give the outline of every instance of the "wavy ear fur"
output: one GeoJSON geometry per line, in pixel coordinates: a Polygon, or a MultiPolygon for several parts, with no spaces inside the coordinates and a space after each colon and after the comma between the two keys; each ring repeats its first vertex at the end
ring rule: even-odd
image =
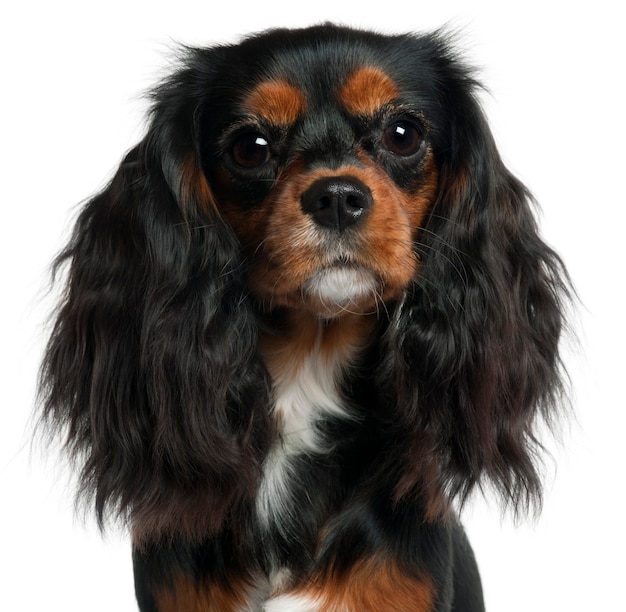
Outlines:
{"type": "Polygon", "coordinates": [[[560,259],[539,237],[532,210],[533,201],[525,187],[509,173],[504,166],[472,90],[473,84],[456,78],[457,91],[450,91],[446,103],[467,111],[463,117],[453,113],[456,122],[446,126],[447,141],[439,143],[440,193],[417,245],[423,263],[409,296],[400,307],[398,324],[388,336],[388,349],[393,356],[388,374],[397,381],[401,420],[406,426],[410,468],[403,476],[398,495],[417,489],[427,501],[430,515],[439,515],[451,497],[465,500],[474,487],[488,480],[517,511],[541,502],[541,486],[534,460],[538,443],[533,433],[538,413],[549,420],[564,392],[558,346],[563,324],[563,303],[569,295],[569,280],[560,259]]]}
{"type": "Polygon", "coordinates": [[[252,492],[269,437],[267,414],[268,383],[257,352],[255,317],[245,296],[236,239],[213,205],[211,193],[198,163],[198,116],[210,85],[209,76],[190,65],[156,91],[151,124],[144,140],[127,155],[107,188],[87,203],[79,217],[70,242],[55,262],[55,270],[68,263],[68,279],[40,375],[46,424],[65,436],[72,457],[82,466],[82,492],[94,499],[101,523],[110,512],[130,520],[137,540],[180,532],[197,538],[220,525],[234,505],[252,492]]]}

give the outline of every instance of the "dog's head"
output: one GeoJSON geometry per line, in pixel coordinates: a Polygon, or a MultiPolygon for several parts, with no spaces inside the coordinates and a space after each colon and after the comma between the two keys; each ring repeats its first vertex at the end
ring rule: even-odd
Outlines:
{"type": "Polygon", "coordinates": [[[377,383],[390,403],[388,420],[398,422],[398,448],[403,466],[395,486],[399,496],[418,489],[434,516],[456,495],[465,496],[484,476],[496,484],[508,500],[522,504],[539,492],[539,481],[532,462],[534,414],[551,410],[561,390],[558,352],[565,273],[557,256],[539,239],[527,190],[504,168],[476,97],[477,82],[441,35],[383,36],[326,25],[299,31],[277,30],[250,38],[237,45],[187,50],[181,66],[156,91],[146,138],[127,155],[109,186],[84,207],[71,242],[57,263],[69,262],[69,281],[41,374],[47,417],[68,429],[71,450],[83,461],[85,489],[95,493],[100,514],[109,506],[133,514],[134,520],[157,530],[197,531],[196,523],[215,527],[240,499],[253,491],[271,438],[269,379],[257,349],[258,317],[287,310],[306,311],[312,318],[338,321],[349,314],[377,316],[381,328],[377,383]]]}
{"type": "MultiPolygon", "coordinates": [[[[213,90],[207,95],[207,108],[220,110],[204,117],[200,140],[200,163],[219,211],[232,227],[241,245],[250,289],[264,308],[303,308],[320,317],[331,317],[346,312],[368,313],[402,296],[417,272],[419,253],[414,246],[438,193],[438,169],[434,151],[443,118],[432,112],[439,94],[435,80],[427,74],[430,58],[407,55],[402,66],[394,65],[395,54],[385,53],[356,36],[330,37],[323,30],[294,52],[292,34],[275,34],[268,40],[255,40],[233,51],[232,63],[245,62],[246,52],[263,58],[246,71],[222,71],[213,90]]],[[[398,54],[403,44],[397,41],[398,54]]]]}

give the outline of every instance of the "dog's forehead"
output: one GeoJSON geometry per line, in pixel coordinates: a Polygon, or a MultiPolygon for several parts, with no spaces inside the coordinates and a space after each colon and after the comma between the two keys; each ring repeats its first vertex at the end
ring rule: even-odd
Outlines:
{"type": "Polygon", "coordinates": [[[286,76],[270,76],[261,79],[244,94],[242,101],[243,110],[248,114],[262,117],[272,125],[290,125],[299,119],[306,111],[316,108],[326,109],[330,104],[354,116],[372,116],[386,105],[394,101],[399,95],[398,86],[392,77],[379,67],[364,64],[355,68],[339,78],[330,78],[326,75],[325,82],[320,79],[313,85],[307,81],[295,80],[286,76]]]}
{"type": "Polygon", "coordinates": [[[349,47],[335,44],[322,44],[298,46],[268,52],[267,57],[257,61],[253,75],[242,93],[241,103],[244,113],[263,117],[271,123],[280,125],[293,123],[308,110],[323,109],[333,106],[352,115],[363,116],[373,115],[382,107],[397,98],[399,94],[398,83],[384,57],[367,47],[349,47]]]}

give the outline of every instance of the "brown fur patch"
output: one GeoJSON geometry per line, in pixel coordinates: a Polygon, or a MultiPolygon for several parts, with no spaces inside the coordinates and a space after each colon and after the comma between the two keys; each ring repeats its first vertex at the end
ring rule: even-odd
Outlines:
{"type": "Polygon", "coordinates": [[[244,581],[230,577],[228,585],[208,581],[198,584],[192,579],[186,576],[179,576],[170,587],[164,587],[159,590],[155,598],[158,612],[238,612],[244,609],[248,609],[249,599],[254,589],[244,581]]]}
{"type": "Polygon", "coordinates": [[[179,178],[181,184],[174,186],[178,193],[183,210],[192,210],[197,207],[204,211],[215,210],[215,201],[207,180],[194,153],[190,153],[181,165],[179,178]]]}
{"type": "Polygon", "coordinates": [[[261,82],[245,98],[243,104],[244,110],[253,115],[261,117],[273,125],[280,126],[291,125],[302,115],[307,105],[306,97],[301,90],[283,80],[261,82]]]}
{"type": "Polygon", "coordinates": [[[428,576],[417,577],[406,574],[392,560],[375,557],[359,561],[346,575],[337,576],[331,575],[315,580],[300,588],[285,594],[305,597],[316,603],[316,609],[326,612],[345,612],[349,611],[370,612],[388,610],[412,612],[432,612],[436,593],[432,582],[428,576]]]}
{"type": "Polygon", "coordinates": [[[350,114],[357,116],[372,116],[384,106],[398,97],[398,89],[393,80],[379,68],[364,66],[353,73],[341,87],[338,94],[339,101],[350,114]]]}

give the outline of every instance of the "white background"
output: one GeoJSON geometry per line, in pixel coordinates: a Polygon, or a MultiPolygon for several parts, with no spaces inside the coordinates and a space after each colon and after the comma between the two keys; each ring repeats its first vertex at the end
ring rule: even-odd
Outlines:
{"type": "Polygon", "coordinates": [[[624,450],[626,446],[624,263],[625,179],[624,19],[615,0],[590,2],[419,2],[345,2],[318,0],[311,2],[119,1],[100,3],[40,0],[0,9],[0,126],[1,185],[0,234],[2,294],[0,392],[0,609],[10,612],[42,610],[126,612],[135,609],[128,541],[125,534],[113,531],[101,538],[91,520],[79,521],[73,514],[70,488],[57,463],[30,452],[29,432],[37,368],[44,340],[42,324],[49,305],[45,292],[48,264],[65,239],[76,205],[104,184],[125,150],[141,137],[145,104],[140,95],[162,74],[172,43],[206,44],[235,40],[245,33],[279,25],[305,25],[325,20],[392,31],[433,29],[446,23],[463,30],[462,40],[471,60],[482,68],[482,77],[492,94],[484,101],[505,161],[531,188],[542,205],[544,236],[565,258],[583,303],[573,322],[580,343],[566,348],[566,359],[572,375],[575,415],[563,430],[561,445],[553,445],[556,466],[548,469],[546,505],[540,519],[516,525],[494,505],[478,500],[464,516],[481,568],[488,608],[492,612],[624,610],[624,450]]]}

